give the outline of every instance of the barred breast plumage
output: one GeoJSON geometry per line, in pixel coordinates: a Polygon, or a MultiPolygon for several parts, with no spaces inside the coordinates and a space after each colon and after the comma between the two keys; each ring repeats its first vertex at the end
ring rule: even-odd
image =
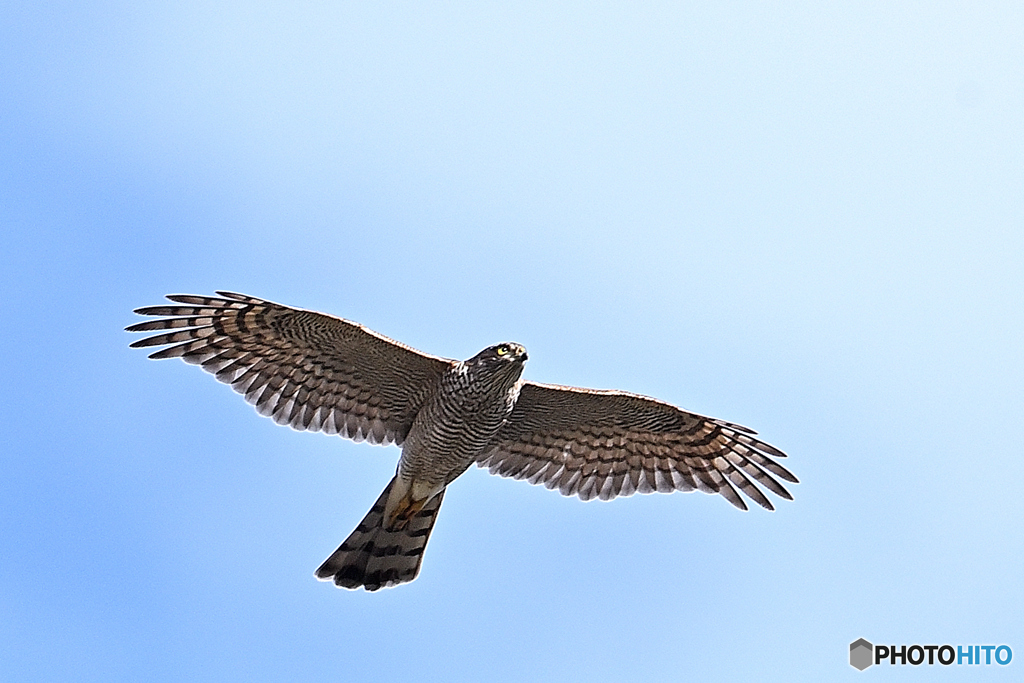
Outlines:
{"type": "Polygon", "coordinates": [[[442,375],[415,418],[404,442],[396,474],[385,492],[353,534],[321,565],[315,574],[322,579],[332,579],[342,587],[364,586],[370,590],[415,579],[446,486],[476,461],[512,412],[519,393],[519,380],[527,354],[519,344],[507,343],[489,347],[467,361],[456,363],[442,375]]]}

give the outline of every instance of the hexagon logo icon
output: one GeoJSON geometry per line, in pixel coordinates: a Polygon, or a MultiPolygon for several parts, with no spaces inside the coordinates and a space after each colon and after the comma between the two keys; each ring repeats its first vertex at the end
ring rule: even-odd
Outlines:
{"type": "Polygon", "coordinates": [[[873,664],[873,645],[865,639],[861,638],[850,644],[850,652],[849,659],[850,665],[859,670],[862,671],[869,667],[873,664]]]}

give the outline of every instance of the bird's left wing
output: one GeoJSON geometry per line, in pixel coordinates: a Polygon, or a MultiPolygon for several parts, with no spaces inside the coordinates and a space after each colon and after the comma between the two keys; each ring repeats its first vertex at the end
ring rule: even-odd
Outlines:
{"type": "Polygon", "coordinates": [[[619,391],[602,391],[524,382],[514,410],[490,446],[477,460],[477,464],[495,474],[520,479],[587,500],[597,497],[603,500],[639,493],[701,490],[720,494],[739,509],[748,509],[736,489],[770,511],[774,507],[755,482],[784,499],[793,499],[776,478],[795,483],[799,480],[773,459],[785,457],[783,452],[755,437],[753,431],[742,426],[694,414],[654,399],[619,391]]]}
{"type": "Polygon", "coordinates": [[[374,443],[402,443],[420,406],[452,361],[425,354],[352,322],[329,315],[298,309],[235,293],[217,291],[218,297],[170,295],[166,298],[179,305],[149,306],[134,311],[141,315],[162,317],[126,327],[130,332],[163,332],[131,343],[132,347],[171,345],[150,355],[154,359],[180,357],[188,363],[198,364],[243,395],[263,415],[300,430],[317,430],[374,443]]]}

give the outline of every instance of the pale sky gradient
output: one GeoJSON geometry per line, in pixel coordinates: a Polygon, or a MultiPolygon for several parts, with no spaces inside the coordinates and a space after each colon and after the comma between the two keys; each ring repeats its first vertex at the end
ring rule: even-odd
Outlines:
{"type": "Polygon", "coordinates": [[[12,2],[0,12],[0,359],[6,397],[0,417],[0,681],[743,681],[857,680],[858,676],[961,678],[979,669],[856,671],[846,663],[849,642],[1009,644],[1014,663],[972,675],[1006,681],[1024,665],[1024,558],[1021,436],[1024,411],[1024,3],[638,3],[12,2]],[[374,594],[342,592],[311,573],[359,521],[392,475],[399,451],[279,428],[199,369],[128,349],[131,308],[159,303],[165,293],[208,293],[229,289],[342,316],[433,354],[465,359],[495,341],[516,340],[530,349],[529,380],[635,391],[751,427],[790,455],[796,501],[742,514],[720,498],[693,493],[585,503],[475,469],[451,486],[416,582],[374,594]]]}

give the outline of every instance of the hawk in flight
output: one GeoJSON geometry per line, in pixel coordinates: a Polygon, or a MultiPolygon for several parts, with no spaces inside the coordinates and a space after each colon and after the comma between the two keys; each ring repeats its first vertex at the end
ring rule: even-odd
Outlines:
{"type": "Polygon", "coordinates": [[[747,427],[694,414],[654,399],[619,391],[603,391],[534,383],[520,379],[528,353],[517,343],[494,344],[464,362],[428,355],[347,320],[231,292],[217,292],[218,297],[168,295],[174,304],[139,308],[134,313],[159,318],[129,326],[127,332],[160,332],[133,342],[132,347],[167,346],[149,356],[155,359],[178,357],[204,368],[245,396],[259,413],[298,430],[313,430],[378,444],[396,443],[402,450],[395,475],[358,527],[316,571],[316,576],[346,588],[372,591],[414,580],[447,486],[474,463],[496,474],[528,481],[585,500],[643,493],[698,490],[721,495],[741,510],[747,507],[740,493],[768,510],[774,506],[756,484],[787,500],[793,498],[778,480],[796,483],[798,479],[775,461],[786,454],[759,439],[747,427]]]}

